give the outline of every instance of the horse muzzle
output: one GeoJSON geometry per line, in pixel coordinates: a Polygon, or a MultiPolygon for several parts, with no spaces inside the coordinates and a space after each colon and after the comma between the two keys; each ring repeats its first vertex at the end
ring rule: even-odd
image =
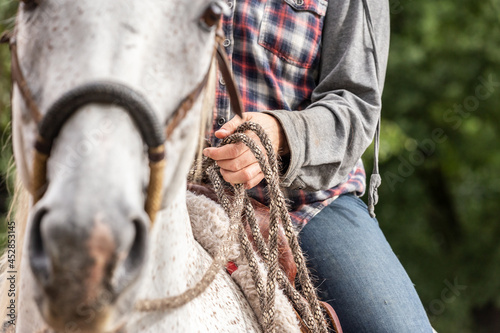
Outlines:
{"type": "Polygon", "coordinates": [[[84,332],[104,332],[114,317],[114,309],[118,300],[126,289],[131,289],[139,275],[146,255],[147,217],[144,212],[136,214],[134,218],[126,217],[118,210],[94,210],[87,207],[79,212],[53,207],[39,207],[33,217],[29,241],[29,258],[31,269],[38,284],[36,300],[42,316],[55,329],[65,331],[78,329],[84,332]],[[91,211],[97,211],[91,215],[91,211]]]}

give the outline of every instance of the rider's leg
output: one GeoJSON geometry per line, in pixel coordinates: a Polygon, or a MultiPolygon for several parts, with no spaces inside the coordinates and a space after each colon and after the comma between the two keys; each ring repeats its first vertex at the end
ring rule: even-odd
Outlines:
{"type": "Polygon", "coordinates": [[[300,233],[301,245],[306,255],[312,274],[316,277],[320,298],[331,304],[337,313],[345,333],[411,333],[416,332],[431,333],[432,329],[421,302],[410,279],[389,245],[379,227],[377,220],[370,217],[366,206],[362,200],[353,195],[349,194],[340,197],[323,210],[308,223],[300,233]]]}

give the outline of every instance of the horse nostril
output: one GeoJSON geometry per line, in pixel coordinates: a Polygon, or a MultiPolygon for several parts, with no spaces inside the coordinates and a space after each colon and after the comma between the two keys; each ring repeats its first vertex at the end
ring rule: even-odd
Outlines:
{"type": "Polygon", "coordinates": [[[35,212],[30,229],[28,249],[30,267],[38,283],[44,288],[53,288],[74,279],[98,286],[102,284],[114,294],[119,294],[137,279],[143,265],[146,254],[147,222],[147,215],[138,217],[128,222],[118,214],[113,214],[114,218],[104,218],[98,214],[93,214],[68,217],[66,210],[50,209],[44,207],[35,212]]]}
{"type": "Polygon", "coordinates": [[[135,237],[133,243],[131,247],[128,255],[124,263],[126,269],[131,270],[135,268],[140,267],[143,261],[144,261],[146,244],[146,227],[144,222],[136,218],[133,222],[135,229],[135,237]]]}
{"type": "Polygon", "coordinates": [[[134,281],[138,276],[143,265],[146,254],[146,245],[147,230],[146,223],[138,218],[133,220],[135,231],[135,237],[126,258],[116,269],[113,279],[112,285],[115,292],[119,293],[134,281]]]}
{"type": "Polygon", "coordinates": [[[41,225],[43,218],[48,212],[48,210],[43,208],[43,209],[38,210],[34,216],[33,223],[30,231],[29,246],[28,250],[30,266],[35,276],[39,281],[43,285],[47,283],[49,279],[50,275],[50,267],[51,263],[46,251],[43,239],[41,233],[41,225]]]}

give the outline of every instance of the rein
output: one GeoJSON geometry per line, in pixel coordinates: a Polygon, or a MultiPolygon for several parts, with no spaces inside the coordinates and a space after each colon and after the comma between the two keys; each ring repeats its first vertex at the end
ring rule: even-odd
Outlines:
{"type": "Polygon", "coordinates": [[[328,329],[321,306],[312,283],[305,259],[294,231],[283,193],[279,186],[279,171],[277,158],[270,140],[261,126],[252,122],[246,122],[239,126],[234,134],[224,139],[222,145],[242,142],[250,149],[256,158],[264,174],[267,184],[267,195],[270,199],[269,243],[266,243],[256,221],[254,209],[246,192],[241,184],[234,186],[235,197],[234,201],[236,206],[239,202],[244,207],[236,209],[229,204],[229,200],[223,187],[218,167],[212,159],[207,168],[207,172],[222,205],[229,217],[243,211],[242,215],[236,216],[243,222],[238,224],[238,237],[246,258],[249,262],[260,303],[263,315],[264,332],[275,332],[274,318],[276,309],[274,308],[275,288],[277,282],[304,320],[303,332],[316,332],[327,333],[328,329]],[[302,293],[300,293],[294,288],[285,274],[278,266],[278,229],[280,225],[283,227],[297,267],[298,277],[301,285],[302,293]],[[259,275],[256,255],[246,233],[245,227],[248,223],[257,246],[257,254],[262,257],[268,271],[266,283],[259,275]],[[265,152],[262,152],[257,143],[243,132],[254,131],[265,148],[265,152]]]}

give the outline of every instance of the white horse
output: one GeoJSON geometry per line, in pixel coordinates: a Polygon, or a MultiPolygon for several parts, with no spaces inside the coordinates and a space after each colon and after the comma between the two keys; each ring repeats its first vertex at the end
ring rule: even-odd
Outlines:
{"type": "MultiPolygon", "coordinates": [[[[203,93],[172,130],[170,138],[164,143],[167,164],[163,171],[161,210],[153,225],[144,207],[149,172],[145,147],[138,120],[128,114],[119,103],[85,103],[64,123],[52,145],[46,171],[47,183],[43,196],[31,207],[27,223],[17,219],[18,245],[25,239],[23,250],[16,253],[18,262],[16,298],[17,332],[39,332],[49,327],[59,332],[258,332],[260,327],[251,308],[229,275],[219,274],[205,292],[184,306],[161,312],[138,312],[133,309],[137,300],[164,298],[180,294],[199,280],[213,259],[194,240],[186,206],[186,178],[196,150],[203,103],[203,93]]],[[[145,96],[160,124],[168,123],[182,102],[207,77],[214,53],[214,36],[213,21],[200,25],[200,18],[215,1],[203,0],[91,0],[81,1],[59,0],[23,0],[18,14],[15,34],[19,64],[33,99],[43,116],[68,93],[104,80],[129,89],[129,93],[145,96]]],[[[33,188],[33,168],[31,163],[37,132],[33,113],[19,86],[15,84],[12,98],[14,151],[19,177],[26,188],[33,188]]],[[[1,306],[4,312],[11,299],[5,292],[1,306]]],[[[21,192],[21,206],[27,204],[27,196],[21,192]]],[[[213,95],[213,87],[204,89],[207,95],[213,95]]]]}

